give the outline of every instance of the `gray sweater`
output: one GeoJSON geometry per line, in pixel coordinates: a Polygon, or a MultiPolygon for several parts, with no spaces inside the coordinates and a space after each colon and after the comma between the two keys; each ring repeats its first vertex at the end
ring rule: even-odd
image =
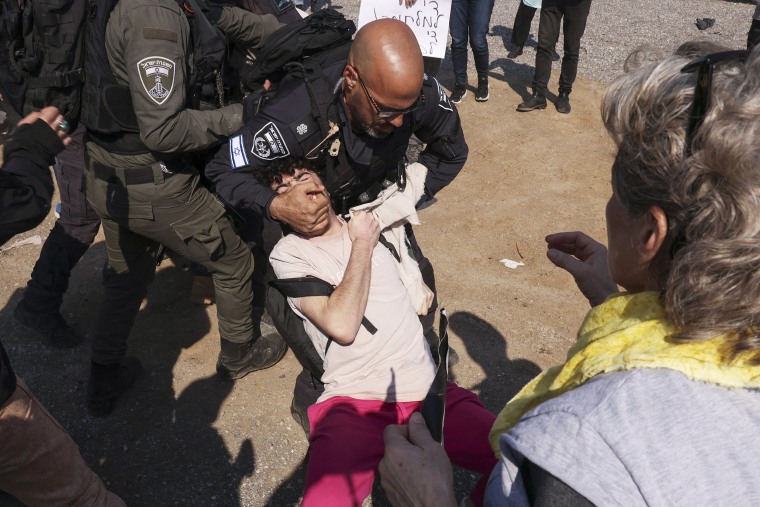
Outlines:
{"type": "Polygon", "coordinates": [[[529,505],[518,468],[525,457],[555,476],[596,505],[713,506],[760,506],[760,391],[730,389],[691,380],[677,372],[665,369],[641,369],[601,375],[557,398],[547,401],[526,414],[519,423],[500,439],[502,458],[490,478],[485,505],[529,505]]]}

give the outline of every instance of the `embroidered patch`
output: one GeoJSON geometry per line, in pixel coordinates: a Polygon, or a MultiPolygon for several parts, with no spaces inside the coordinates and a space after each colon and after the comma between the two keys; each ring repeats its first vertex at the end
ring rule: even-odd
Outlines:
{"type": "Polygon", "coordinates": [[[243,135],[241,134],[231,139],[229,144],[230,156],[230,164],[233,170],[249,165],[248,159],[245,151],[243,139],[243,135]]]}
{"type": "Polygon", "coordinates": [[[175,63],[167,58],[158,56],[152,56],[140,60],[137,64],[138,71],[140,79],[146,92],[153,101],[159,105],[163,104],[170,96],[174,88],[175,68],[175,63]]]}
{"type": "Polygon", "coordinates": [[[258,158],[265,160],[272,160],[288,156],[290,153],[282,135],[277,127],[273,122],[269,122],[254,135],[253,145],[251,149],[251,153],[258,158]]]}
{"type": "Polygon", "coordinates": [[[439,97],[438,105],[443,109],[449,111],[453,111],[453,108],[445,91],[436,78],[432,78],[437,86],[439,97]]]}
{"type": "Polygon", "coordinates": [[[298,143],[303,143],[305,139],[317,134],[319,130],[319,125],[315,122],[310,113],[309,113],[289,124],[289,126],[292,133],[298,143]]]}

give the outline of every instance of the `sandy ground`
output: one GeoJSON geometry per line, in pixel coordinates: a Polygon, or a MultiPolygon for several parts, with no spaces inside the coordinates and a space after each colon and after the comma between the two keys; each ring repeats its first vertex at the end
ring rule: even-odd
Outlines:
{"type": "MultiPolygon", "coordinates": [[[[14,247],[0,253],[0,335],[18,373],[77,441],[86,460],[132,506],[275,506],[297,504],[302,488],[307,441],[289,414],[293,378],[301,370],[292,353],[270,370],[254,373],[233,384],[216,380],[213,367],[219,350],[215,307],[191,305],[188,298],[193,276],[168,262],[161,266],[131,335],[129,352],[142,360],[146,372],[109,418],[95,420],[86,413],[84,400],[89,365],[89,336],[102,293],[104,244],[101,236],[76,268],[62,310],[69,322],[88,336],[88,342],[69,352],[49,349],[11,318],[41,247],[33,243],[14,247]]],[[[545,257],[545,234],[562,230],[583,230],[602,240],[606,237],[603,208],[609,195],[609,168],[613,152],[599,119],[599,103],[604,84],[581,77],[573,90],[571,115],[559,115],[550,103],[548,110],[517,114],[514,107],[529,93],[530,74],[494,70],[488,103],[475,103],[470,94],[459,107],[471,154],[462,174],[439,195],[439,203],[422,213],[423,225],[416,229],[423,249],[434,262],[440,299],[451,319],[452,343],[461,359],[452,374],[460,385],[475,390],[490,410],[497,411],[526,382],[545,367],[561,362],[588,307],[569,276],[553,267],[545,257]],[[499,262],[503,258],[523,262],[526,265],[510,270],[499,262]]],[[[15,239],[33,238],[36,234],[45,240],[55,218],[51,215],[40,227],[15,239]]],[[[468,474],[456,474],[459,491],[464,492],[473,479],[468,474]]],[[[451,82],[450,64],[442,66],[441,81],[449,87],[451,82]]],[[[372,503],[386,504],[379,492],[372,503]]],[[[551,88],[556,89],[555,69],[551,88]]]]}

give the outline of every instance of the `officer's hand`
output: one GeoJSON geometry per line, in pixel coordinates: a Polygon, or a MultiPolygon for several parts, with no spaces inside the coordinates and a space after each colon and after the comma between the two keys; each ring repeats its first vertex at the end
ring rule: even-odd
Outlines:
{"type": "Polygon", "coordinates": [[[618,292],[618,288],[609,271],[607,260],[607,247],[582,232],[564,232],[547,235],[546,239],[548,248],[547,256],[552,263],[568,272],[573,276],[577,286],[588,300],[592,307],[601,304],[611,294],[618,292]]]}
{"type": "Polygon", "coordinates": [[[329,227],[328,206],[329,200],[324,186],[313,181],[309,181],[299,185],[295,185],[287,191],[274,198],[270,205],[269,211],[272,218],[288,225],[296,232],[308,237],[320,235],[329,227]]]}
{"type": "Polygon", "coordinates": [[[57,108],[53,106],[43,107],[40,111],[35,111],[22,118],[18,123],[18,125],[35,123],[38,120],[42,120],[50,126],[62,141],[64,146],[66,146],[71,143],[71,139],[68,135],[68,124],[57,108]]]}
{"type": "Polygon", "coordinates": [[[352,214],[352,218],[348,223],[348,230],[349,236],[354,244],[364,244],[372,251],[377,244],[380,234],[380,225],[371,213],[360,210],[357,214],[352,214]]]}

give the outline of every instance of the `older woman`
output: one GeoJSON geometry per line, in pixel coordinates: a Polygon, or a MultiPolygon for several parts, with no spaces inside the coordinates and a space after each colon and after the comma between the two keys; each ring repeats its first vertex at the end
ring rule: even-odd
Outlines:
{"type": "MultiPolygon", "coordinates": [[[[581,233],[563,233],[547,236],[549,260],[570,272],[592,305],[565,364],[544,371],[505,406],[492,431],[492,442],[501,460],[490,479],[487,503],[517,505],[760,505],[760,438],[760,211],[760,51],[747,56],[746,52],[721,52],[694,59],[676,55],[636,71],[614,82],[603,97],[602,118],[619,150],[612,167],[612,193],[606,210],[609,256],[605,247],[581,233]]],[[[445,466],[418,426],[386,430],[386,457],[380,469],[390,497],[397,501],[413,498],[416,505],[428,505],[432,496],[452,497],[447,488],[407,489],[403,480],[425,485],[423,477],[401,477],[399,464],[437,463],[426,468],[432,484],[448,486],[445,466]]],[[[679,54],[693,53],[693,45],[679,54]]]]}

